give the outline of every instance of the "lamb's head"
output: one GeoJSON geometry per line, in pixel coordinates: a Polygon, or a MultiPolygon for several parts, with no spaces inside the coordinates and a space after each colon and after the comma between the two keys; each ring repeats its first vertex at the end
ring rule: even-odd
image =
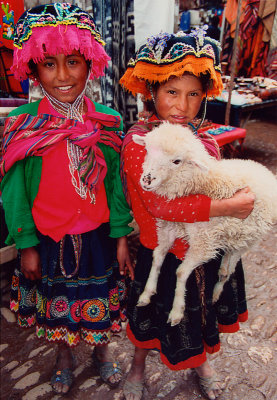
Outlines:
{"type": "Polygon", "coordinates": [[[191,178],[195,166],[202,169],[207,170],[207,165],[206,161],[209,156],[200,140],[194,135],[191,129],[177,125],[165,122],[158,127],[154,129],[145,136],[133,135],[134,142],[145,147],[146,151],[146,155],[143,165],[143,172],[140,181],[141,185],[144,190],[155,190],[162,186],[165,182],[173,185],[181,179],[185,181],[191,178]]]}

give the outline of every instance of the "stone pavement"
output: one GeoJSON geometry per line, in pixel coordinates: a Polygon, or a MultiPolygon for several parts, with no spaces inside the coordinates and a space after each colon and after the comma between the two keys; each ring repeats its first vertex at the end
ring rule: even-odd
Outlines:
{"type": "MultiPolygon", "coordinates": [[[[226,388],[219,400],[277,400],[277,229],[277,225],[265,238],[243,257],[247,285],[249,321],[241,325],[241,330],[233,334],[221,334],[221,350],[210,357],[211,363],[225,383],[226,388]]],[[[49,383],[55,359],[55,347],[35,338],[33,329],[25,330],[16,326],[14,314],[8,310],[9,290],[12,267],[11,263],[0,267],[1,289],[2,293],[0,362],[1,366],[1,400],[34,400],[39,399],[48,400],[68,399],[119,400],[123,399],[122,386],[114,390],[109,390],[108,386],[101,382],[90,362],[90,349],[82,343],[75,351],[76,358],[75,381],[69,395],[62,397],[54,394],[49,383]]],[[[170,400],[200,400],[204,399],[199,390],[196,377],[192,371],[172,372],[162,365],[157,352],[152,351],[148,358],[146,373],[146,388],[143,400],[165,399],[170,400]]],[[[267,165],[277,175],[277,131],[275,122],[251,121],[247,124],[247,136],[244,147],[243,157],[252,158],[267,165]]],[[[132,347],[123,330],[121,334],[113,337],[111,346],[115,357],[120,361],[125,377],[130,367],[132,347]]]]}

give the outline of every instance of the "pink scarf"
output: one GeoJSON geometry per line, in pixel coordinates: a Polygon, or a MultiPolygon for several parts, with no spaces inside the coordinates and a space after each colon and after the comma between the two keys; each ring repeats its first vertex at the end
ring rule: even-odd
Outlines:
{"type": "Polygon", "coordinates": [[[115,151],[120,152],[122,131],[107,131],[102,128],[107,127],[119,127],[120,123],[120,117],[94,111],[86,113],[87,119],[84,124],[75,120],[52,116],[47,114],[40,114],[37,116],[26,114],[10,117],[6,120],[3,143],[3,156],[0,165],[0,172],[2,176],[18,161],[31,156],[41,156],[50,151],[54,145],[64,140],[69,140],[76,145],[80,146],[84,151],[79,166],[79,171],[82,181],[88,186],[89,190],[96,190],[99,185],[103,180],[106,174],[107,168],[103,154],[97,145],[98,141],[112,147],[115,151]]]}

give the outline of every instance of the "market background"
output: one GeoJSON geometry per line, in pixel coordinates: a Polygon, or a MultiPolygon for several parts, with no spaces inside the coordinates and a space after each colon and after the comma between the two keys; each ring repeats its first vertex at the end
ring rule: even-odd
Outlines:
{"type": "MultiPolygon", "coordinates": [[[[204,129],[209,130],[221,144],[222,156],[229,157],[249,158],[265,164],[277,177],[277,17],[276,10],[277,0],[216,0],[212,1],[196,0],[74,0],[68,1],[94,14],[97,25],[106,43],[106,51],[111,57],[106,76],[89,86],[88,96],[118,110],[124,117],[126,130],[136,119],[141,105],[119,87],[118,80],[125,70],[128,60],[146,37],[160,31],[176,32],[180,28],[187,32],[196,27],[219,20],[218,29],[212,30],[217,34],[222,45],[222,67],[225,90],[220,99],[213,99],[209,104],[204,129]],[[237,17],[240,10],[239,24],[237,17]]],[[[242,258],[246,275],[249,319],[236,334],[221,334],[221,351],[211,357],[212,363],[225,383],[226,389],[220,400],[277,400],[276,371],[277,367],[277,225],[265,238],[242,258]]],[[[15,248],[6,246],[4,242],[6,233],[2,207],[0,202],[1,220],[0,253],[1,323],[0,365],[1,369],[0,398],[4,400],[21,400],[49,399],[56,400],[62,397],[53,394],[49,382],[55,360],[55,346],[36,340],[33,329],[23,330],[16,325],[15,316],[9,310],[9,291],[16,254],[15,248]]],[[[16,83],[9,70],[12,58],[12,35],[14,23],[25,8],[54,1],[20,0],[10,0],[1,2],[0,16],[0,136],[8,112],[19,105],[38,98],[42,95],[30,82],[16,83]]],[[[152,351],[149,357],[146,372],[146,387],[144,399],[193,400],[204,399],[199,390],[196,377],[192,371],[172,372],[162,365],[157,352],[152,351]]],[[[73,388],[64,399],[123,400],[122,386],[112,391],[102,382],[90,362],[91,350],[82,343],[81,351],[75,350],[77,361],[73,388]]],[[[127,338],[124,324],[121,334],[113,337],[111,346],[115,356],[121,363],[125,377],[129,371],[133,348],[127,338]]],[[[130,235],[131,250],[135,258],[138,241],[137,233],[130,235]]]]}

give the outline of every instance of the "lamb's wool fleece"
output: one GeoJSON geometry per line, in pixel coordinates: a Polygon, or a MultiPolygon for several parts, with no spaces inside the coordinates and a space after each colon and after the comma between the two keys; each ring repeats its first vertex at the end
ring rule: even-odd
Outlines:
{"type": "MultiPolygon", "coordinates": [[[[192,194],[203,194],[215,199],[229,198],[238,190],[248,186],[256,197],[254,208],[251,214],[244,220],[231,217],[221,217],[211,218],[209,222],[181,223],[157,220],[158,232],[157,265],[162,261],[160,255],[170,238],[184,237],[189,242],[190,248],[183,262],[179,268],[183,271],[190,260],[190,272],[198,266],[214,257],[219,249],[223,249],[228,256],[224,261],[230,264],[236,262],[244,251],[257,242],[277,221],[277,181],[274,175],[264,166],[254,161],[236,159],[224,160],[217,160],[210,156],[199,138],[195,136],[190,129],[168,123],[164,123],[143,137],[135,136],[133,141],[145,146],[147,153],[144,161],[141,179],[141,184],[144,190],[153,190],[158,194],[171,199],[192,194]]],[[[220,273],[228,277],[233,271],[234,265],[230,266],[230,271],[223,261],[220,273]]],[[[145,286],[149,299],[155,290],[156,281],[145,286]]],[[[226,280],[225,279],[214,295],[214,300],[217,300],[226,280]]],[[[169,315],[169,320],[174,324],[178,323],[180,316],[179,311],[179,318],[169,315]]],[[[174,301],[173,308],[179,307],[183,308],[184,304],[174,301]]],[[[142,296],[141,306],[148,301],[142,296]]],[[[182,277],[184,285],[187,278],[182,277]]],[[[180,271],[176,274],[183,275],[180,271]]],[[[159,266],[154,267],[159,270],[159,266]]],[[[150,280],[154,278],[150,275],[150,280]]],[[[154,280],[158,279],[155,275],[154,280]]]]}

